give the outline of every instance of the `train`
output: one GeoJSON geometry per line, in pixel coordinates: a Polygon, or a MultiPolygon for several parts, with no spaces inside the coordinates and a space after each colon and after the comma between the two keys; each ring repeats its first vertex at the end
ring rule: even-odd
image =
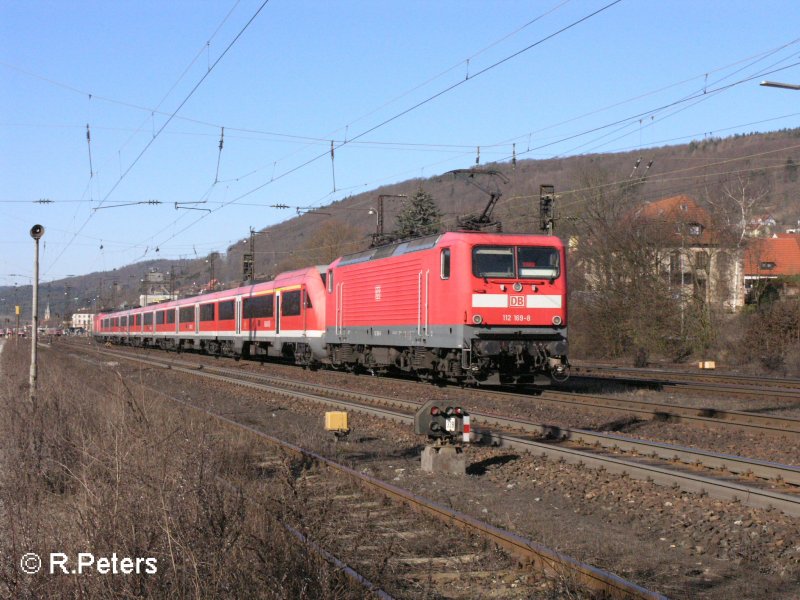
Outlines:
{"type": "Polygon", "coordinates": [[[564,381],[569,377],[566,252],[563,242],[556,236],[544,235],[454,231],[388,244],[338,258],[331,263],[282,273],[271,280],[151,305],[99,313],[94,318],[94,338],[100,342],[247,358],[279,359],[309,368],[323,367],[376,374],[403,373],[431,381],[473,385],[547,384],[564,381]]]}

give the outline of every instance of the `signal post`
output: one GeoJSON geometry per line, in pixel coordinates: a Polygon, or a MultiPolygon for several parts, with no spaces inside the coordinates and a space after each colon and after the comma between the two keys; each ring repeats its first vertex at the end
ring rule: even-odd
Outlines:
{"type": "Polygon", "coordinates": [[[466,461],[463,444],[469,443],[471,434],[470,417],[468,413],[461,408],[449,406],[442,408],[440,401],[432,400],[424,404],[415,414],[414,421],[415,433],[419,435],[427,435],[428,442],[422,452],[421,461],[422,470],[427,472],[463,475],[466,469],[466,461]]]}
{"type": "Polygon", "coordinates": [[[32,404],[36,399],[37,377],[38,323],[38,289],[39,267],[39,241],[44,234],[45,229],[42,225],[36,224],[31,228],[30,233],[35,242],[35,247],[34,268],[32,286],[32,325],[31,348],[31,358],[29,384],[29,398],[32,404]]]}

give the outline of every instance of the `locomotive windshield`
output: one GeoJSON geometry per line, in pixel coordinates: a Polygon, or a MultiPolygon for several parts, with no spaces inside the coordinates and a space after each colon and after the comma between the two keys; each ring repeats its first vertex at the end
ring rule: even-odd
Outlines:
{"type": "Polygon", "coordinates": [[[518,278],[546,278],[555,279],[559,274],[559,253],[555,248],[543,247],[518,247],[517,251],[518,273],[518,278]]]}
{"type": "Polygon", "coordinates": [[[478,246],[473,249],[473,274],[477,277],[491,277],[531,279],[553,279],[559,276],[559,253],[557,249],[549,247],[509,246],[478,246]]]}

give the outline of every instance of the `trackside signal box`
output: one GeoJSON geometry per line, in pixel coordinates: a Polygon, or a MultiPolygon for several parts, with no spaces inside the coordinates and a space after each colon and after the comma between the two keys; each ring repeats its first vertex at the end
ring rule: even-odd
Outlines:
{"type": "Polygon", "coordinates": [[[350,432],[348,425],[348,413],[343,411],[332,411],[325,413],[325,430],[333,432],[337,439],[347,436],[350,432]]]}
{"type": "Polygon", "coordinates": [[[452,443],[459,441],[466,443],[470,442],[470,435],[471,431],[469,414],[460,407],[446,406],[441,401],[431,400],[426,403],[415,413],[414,422],[415,434],[424,435],[439,442],[452,443]]]}

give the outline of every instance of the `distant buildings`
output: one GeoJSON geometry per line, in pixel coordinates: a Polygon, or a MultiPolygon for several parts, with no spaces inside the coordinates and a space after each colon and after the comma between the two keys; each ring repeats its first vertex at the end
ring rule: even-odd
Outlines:
{"type": "Polygon", "coordinates": [[[746,243],[739,248],[726,241],[731,239],[731,232],[720,230],[709,212],[689,196],[679,195],[650,203],[639,209],[636,216],[647,221],[661,224],[664,233],[660,238],[668,256],[662,260],[661,268],[672,285],[711,304],[720,304],[728,310],[737,310],[745,304],[758,302],[765,291],[793,295],[797,294],[799,281],[793,286],[787,284],[791,278],[800,278],[800,235],[787,233],[772,234],[778,223],[769,215],[762,215],[750,220],[745,229],[746,243]]]}
{"type": "Polygon", "coordinates": [[[737,260],[722,242],[724,237],[708,211],[687,195],[678,195],[644,205],[636,212],[637,221],[648,223],[659,234],[656,238],[663,246],[660,268],[662,274],[668,281],[671,288],[709,303],[722,305],[731,311],[743,304],[744,297],[735,282],[740,278],[741,271],[737,260]]]}
{"type": "Polygon", "coordinates": [[[73,313],[71,319],[71,326],[74,328],[82,328],[87,331],[91,332],[94,315],[94,313],[73,313]]]}
{"type": "MultiPolygon", "coordinates": [[[[627,252],[630,267],[639,269],[638,275],[630,271],[628,277],[636,277],[646,272],[659,278],[672,296],[717,307],[730,312],[740,309],[746,304],[760,302],[766,293],[774,295],[800,295],[800,234],[781,233],[759,238],[778,226],[772,217],[765,215],[749,221],[741,231],[728,231],[719,219],[690,196],[677,195],[646,204],[625,215],[622,231],[614,245],[613,254],[622,261],[627,252]]],[[[588,284],[596,292],[602,291],[604,270],[608,272],[609,264],[598,263],[598,256],[593,256],[591,243],[584,245],[579,239],[571,239],[570,248],[584,267],[588,284]]]]}

